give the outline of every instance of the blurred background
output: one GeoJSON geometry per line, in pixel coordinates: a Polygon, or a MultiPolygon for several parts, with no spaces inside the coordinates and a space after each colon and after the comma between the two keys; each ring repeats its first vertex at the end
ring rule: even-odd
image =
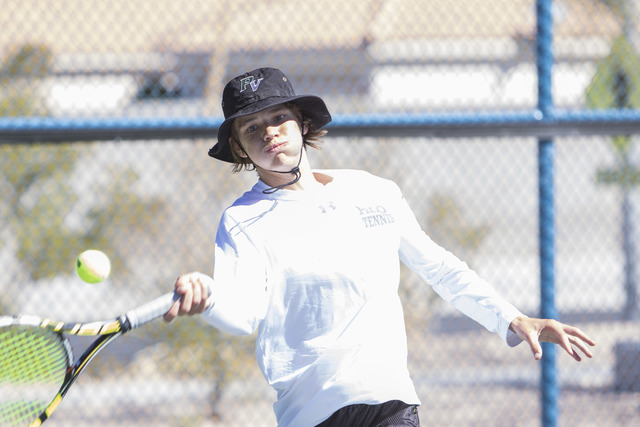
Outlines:
{"type": "MultiPolygon", "coordinates": [[[[511,350],[499,338],[453,311],[406,268],[401,286],[409,339],[409,367],[421,399],[420,416],[424,426],[638,425],[640,421],[640,309],[638,305],[638,190],[640,181],[637,109],[640,105],[640,0],[313,0],[180,1],[176,0],[1,0],[0,15],[0,315],[27,313],[66,321],[108,319],[172,289],[176,276],[191,271],[212,272],[214,237],[221,212],[257,180],[253,171],[231,175],[231,166],[207,157],[222,119],[220,100],[223,86],[231,77],[261,66],[279,67],[290,77],[297,92],[322,96],[334,116],[322,150],[309,153],[315,168],[360,168],[397,181],[427,234],[465,260],[526,314],[537,316],[546,309],[541,303],[541,252],[552,254],[552,308],[559,320],[579,326],[597,340],[594,359],[577,363],[561,352],[550,369],[555,376],[549,404],[541,367],[524,344],[511,350]],[[111,278],[99,285],[83,284],[73,270],[77,255],[89,247],[105,251],[112,261],[111,278]],[[552,155],[551,205],[540,202],[540,150],[552,155]],[[543,250],[539,210],[551,211],[552,245],[543,250]],[[551,69],[546,83],[540,69],[551,69]]],[[[164,324],[161,320],[116,341],[95,359],[48,422],[49,426],[275,426],[274,393],[265,383],[253,359],[254,338],[223,335],[195,317],[164,324]]],[[[76,338],[73,347],[80,354],[86,342],[76,338]]]]}

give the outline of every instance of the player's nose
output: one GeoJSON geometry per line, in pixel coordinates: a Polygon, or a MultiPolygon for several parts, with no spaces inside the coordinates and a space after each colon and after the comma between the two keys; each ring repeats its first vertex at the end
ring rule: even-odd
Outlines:
{"type": "Polygon", "coordinates": [[[277,126],[266,126],[265,129],[264,133],[264,137],[263,137],[265,141],[269,141],[273,139],[278,136],[279,132],[279,127],[277,126]]]}

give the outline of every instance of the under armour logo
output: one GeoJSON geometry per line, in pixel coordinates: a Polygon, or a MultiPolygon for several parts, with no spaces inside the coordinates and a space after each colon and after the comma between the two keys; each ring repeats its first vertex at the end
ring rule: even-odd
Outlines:
{"type": "Polygon", "coordinates": [[[336,206],[332,203],[334,202],[329,202],[328,208],[322,205],[319,206],[319,210],[320,209],[322,213],[327,213],[328,211],[328,209],[335,210],[336,210],[336,206]]]}
{"type": "Polygon", "coordinates": [[[249,76],[240,80],[240,92],[243,92],[250,86],[253,92],[257,91],[258,88],[263,78],[260,78],[256,80],[253,76],[249,76]]]}

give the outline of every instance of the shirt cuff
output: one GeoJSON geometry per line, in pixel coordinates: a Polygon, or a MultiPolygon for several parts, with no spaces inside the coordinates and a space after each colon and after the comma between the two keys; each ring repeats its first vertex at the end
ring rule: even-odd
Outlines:
{"type": "Polygon", "coordinates": [[[521,313],[516,314],[518,315],[512,315],[507,325],[507,329],[505,339],[506,342],[509,347],[514,347],[518,345],[523,341],[516,333],[512,331],[509,327],[512,321],[516,319],[518,317],[527,317],[521,313]]]}

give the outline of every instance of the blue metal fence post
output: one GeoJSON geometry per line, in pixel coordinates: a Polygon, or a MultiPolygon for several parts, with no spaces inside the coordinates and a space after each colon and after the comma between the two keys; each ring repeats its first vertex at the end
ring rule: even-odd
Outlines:
{"type": "MultiPolygon", "coordinates": [[[[539,239],[540,261],[540,317],[545,318],[556,318],[556,311],[554,297],[555,244],[554,173],[554,145],[552,139],[539,139],[538,144],[539,203],[539,239]]],[[[549,119],[552,114],[553,103],[552,92],[553,40],[552,35],[553,25],[551,13],[552,0],[537,0],[536,6],[537,22],[536,53],[536,62],[538,78],[538,108],[542,115],[543,121],[549,119]]],[[[555,427],[558,415],[557,408],[558,389],[556,378],[556,355],[554,346],[543,342],[543,357],[541,363],[541,388],[542,426],[547,427],[555,427]]]]}

